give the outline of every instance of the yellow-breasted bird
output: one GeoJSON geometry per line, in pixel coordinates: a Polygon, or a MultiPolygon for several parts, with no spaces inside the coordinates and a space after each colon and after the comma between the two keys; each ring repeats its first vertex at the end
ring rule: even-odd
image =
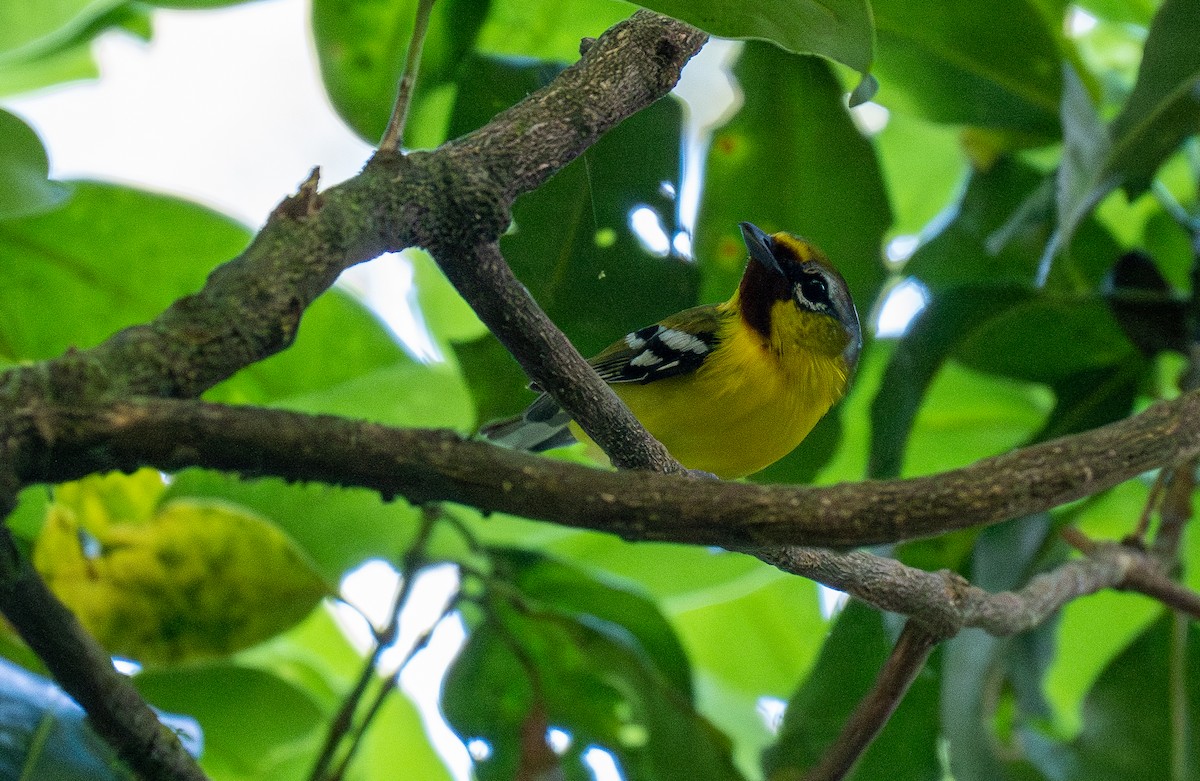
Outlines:
{"type": "MultiPolygon", "coordinates": [[[[818,248],[803,238],[782,232],[769,235],[748,222],[739,224],[750,258],[737,290],[726,303],[691,308],[624,336],[589,361],[648,430],[683,466],[729,479],[745,476],[770,465],[794,449],[835,402],[847,392],[863,344],[858,316],[845,281],[818,248]]],[[[481,432],[485,438],[507,447],[540,451],[588,439],[551,397],[543,393],[521,416],[487,425],[481,432]]]]}

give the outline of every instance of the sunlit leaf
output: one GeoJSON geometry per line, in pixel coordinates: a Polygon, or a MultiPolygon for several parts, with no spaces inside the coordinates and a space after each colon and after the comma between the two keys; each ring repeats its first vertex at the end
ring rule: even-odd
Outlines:
{"type": "Polygon", "coordinates": [[[49,210],[64,203],[71,196],[69,186],[48,179],[49,166],[45,151],[36,133],[15,116],[0,109],[0,210],[0,219],[23,216],[49,210]]]}
{"type": "Polygon", "coordinates": [[[62,0],[54,3],[34,4],[11,2],[0,4],[0,63],[24,60],[53,49],[76,36],[99,18],[125,3],[125,0],[62,0]]]}
{"type": "Polygon", "coordinates": [[[0,356],[10,361],[49,358],[71,347],[92,347],[122,327],[150,320],[178,298],[201,289],[209,271],[242,250],[249,239],[248,231],[228,218],[189,202],[118,186],[79,182],[69,203],[53,212],[0,222],[0,270],[6,282],[0,292],[0,356]],[[47,317],[47,291],[54,291],[51,317],[47,317]]]}
{"type": "Polygon", "coordinates": [[[597,37],[614,24],[628,17],[636,10],[636,6],[619,0],[492,0],[489,14],[479,34],[477,49],[481,53],[568,63],[578,59],[581,39],[597,37]]]}
{"type": "Polygon", "coordinates": [[[232,653],[284,630],[301,620],[330,590],[294,543],[268,521],[236,506],[183,500],[157,505],[165,485],[156,471],[146,469],[133,476],[92,477],[59,488],[34,551],[33,562],[51,589],[110,652],[151,664],[170,664],[232,653]]]}

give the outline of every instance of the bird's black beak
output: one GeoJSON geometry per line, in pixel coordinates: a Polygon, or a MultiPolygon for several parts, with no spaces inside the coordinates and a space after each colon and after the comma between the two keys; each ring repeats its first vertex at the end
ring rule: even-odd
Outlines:
{"type": "Polygon", "coordinates": [[[751,258],[781,276],[786,276],[779,264],[772,251],[773,241],[771,237],[756,226],[748,222],[740,222],[740,227],[751,258]]]}

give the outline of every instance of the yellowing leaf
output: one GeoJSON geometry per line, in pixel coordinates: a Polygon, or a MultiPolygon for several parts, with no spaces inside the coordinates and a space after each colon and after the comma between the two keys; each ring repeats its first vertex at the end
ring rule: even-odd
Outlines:
{"type": "MultiPolygon", "coordinates": [[[[233,653],[277,634],[303,619],[323,597],[332,593],[294,542],[268,520],[235,506],[212,501],[176,500],[157,508],[143,501],[155,490],[143,471],[132,476],[107,476],[60,487],[34,551],[34,564],[57,596],[76,614],[81,622],[110,652],[149,664],[168,664],[233,653]],[[140,516],[129,513],[134,507],[143,511],[140,516]]],[[[162,480],[154,474],[161,495],[162,480]]]]}

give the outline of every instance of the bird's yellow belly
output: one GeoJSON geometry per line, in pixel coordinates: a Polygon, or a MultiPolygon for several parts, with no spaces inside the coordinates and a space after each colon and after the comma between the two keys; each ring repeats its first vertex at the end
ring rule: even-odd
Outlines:
{"type": "Polygon", "coordinates": [[[614,384],[615,391],[652,435],[659,439],[682,465],[727,479],[743,477],[774,463],[795,448],[844,391],[847,372],[843,361],[805,353],[792,356],[782,371],[775,357],[762,357],[718,370],[703,365],[694,376],[665,379],[648,384],[614,384]]]}

